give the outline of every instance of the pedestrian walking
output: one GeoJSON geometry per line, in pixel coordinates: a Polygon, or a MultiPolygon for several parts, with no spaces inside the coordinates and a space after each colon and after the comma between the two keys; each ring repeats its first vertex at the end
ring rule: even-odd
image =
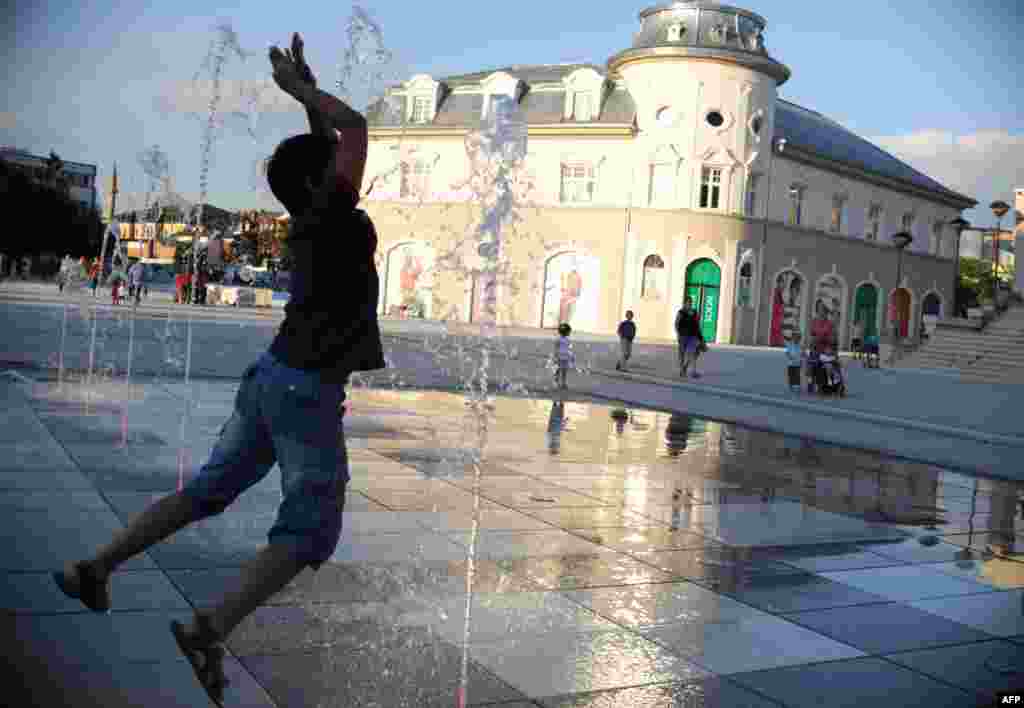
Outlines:
{"type": "Polygon", "coordinates": [[[853,350],[855,359],[859,359],[863,357],[863,353],[865,329],[865,321],[862,319],[856,319],[852,325],[851,340],[851,346],[853,350]]]}
{"type": "Polygon", "coordinates": [[[115,273],[112,277],[111,282],[111,286],[112,304],[115,306],[121,304],[121,295],[122,279],[120,274],[115,273]]]}
{"type": "Polygon", "coordinates": [[[679,348],[680,376],[685,379],[691,366],[694,367],[691,374],[694,379],[700,377],[696,370],[696,364],[701,352],[707,348],[700,325],[699,316],[693,304],[692,298],[686,296],[683,307],[677,312],[675,324],[679,348]]]}
{"type": "Polygon", "coordinates": [[[154,503],[92,558],[72,564],[54,576],[61,591],[97,612],[110,609],[109,575],[126,561],[195,521],[221,513],[243,492],[262,480],[276,462],[280,466],[283,498],[266,546],[246,564],[235,587],[209,612],[197,610],[189,626],[171,622],[172,635],[210,697],[221,705],[226,681],[223,670],[224,639],[250,613],[293,580],[307,566],[317,569],[332,556],[340,535],[345,491],[349,476],[339,413],[349,374],[385,367],[376,310],[380,283],[373,258],[378,241],[370,217],[357,208],[367,154],[368,132],[365,118],[338,99],[318,89],[303,56],[302,40],[297,33],[287,54],[272,46],[270,56],[276,85],[305,105],[313,133],[288,138],[279,145],[268,163],[267,176],[272,192],[294,218],[288,244],[295,261],[295,276],[284,322],[268,351],[244,371],[233,412],[207,462],[183,490],[154,503]]]}
{"type": "Polygon", "coordinates": [[[141,261],[136,261],[131,267],[128,274],[130,286],[129,297],[134,297],[134,303],[137,307],[141,302],[144,274],[145,267],[141,261]]]}
{"type": "Polygon", "coordinates": [[[787,368],[787,379],[790,390],[799,393],[801,388],[801,373],[804,363],[804,355],[801,344],[801,334],[798,330],[794,330],[791,334],[785,346],[785,353],[788,361],[787,368]]]}
{"type": "Polygon", "coordinates": [[[555,385],[564,390],[568,388],[567,383],[568,370],[575,365],[575,356],[570,343],[571,328],[568,323],[562,323],[558,329],[559,338],[555,341],[553,357],[555,368],[555,385]]]}
{"type": "Polygon", "coordinates": [[[99,282],[100,270],[100,261],[97,259],[90,268],[89,274],[91,291],[94,298],[97,297],[97,291],[99,282]]]}
{"type": "Polygon", "coordinates": [[[616,365],[616,369],[622,371],[628,371],[627,365],[631,357],[633,344],[636,334],[636,326],[633,321],[634,317],[633,311],[629,310],[625,314],[625,319],[620,324],[618,328],[618,333],[620,340],[620,358],[616,365]]]}

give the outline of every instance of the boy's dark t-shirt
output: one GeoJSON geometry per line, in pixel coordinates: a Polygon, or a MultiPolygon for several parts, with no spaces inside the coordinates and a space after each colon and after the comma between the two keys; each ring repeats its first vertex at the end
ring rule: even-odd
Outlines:
{"type": "Polygon", "coordinates": [[[680,309],[677,314],[675,325],[678,336],[683,338],[690,337],[699,337],[703,342],[703,337],[700,326],[699,318],[696,311],[688,311],[684,309],[680,309]]]}
{"type": "Polygon", "coordinates": [[[621,338],[630,341],[634,340],[636,333],[636,327],[635,323],[629,320],[624,320],[619,324],[618,333],[621,338]]]}
{"type": "Polygon", "coordinates": [[[306,370],[321,370],[324,382],[345,384],[350,373],[385,368],[377,311],[379,292],[379,280],[374,259],[377,243],[376,233],[368,214],[355,208],[355,201],[350,199],[345,204],[332,210],[331,214],[314,215],[295,224],[287,242],[294,262],[289,301],[285,308],[285,319],[268,351],[288,367],[306,370]]]}

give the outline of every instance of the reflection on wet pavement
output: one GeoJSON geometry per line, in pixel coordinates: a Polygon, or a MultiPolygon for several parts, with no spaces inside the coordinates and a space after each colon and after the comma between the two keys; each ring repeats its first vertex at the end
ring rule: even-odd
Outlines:
{"type": "MultiPolygon", "coordinates": [[[[698,418],[575,400],[498,399],[492,411],[478,485],[472,473],[476,441],[464,397],[446,393],[353,389],[344,423],[351,472],[341,543],[319,573],[307,572],[243,623],[227,642],[235,657],[280,706],[546,706],[564,708],[696,706],[718,708],[813,705],[829,675],[849,705],[966,705],[1018,680],[1019,675],[987,671],[980,660],[948,677],[934,667],[975,646],[1008,667],[1024,647],[1024,531],[1020,486],[698,418]],[[458,686],[466,657],[466,692],[458,686]]],[[[0,525],[19,544],[0,544],[2,568],[45,570],[109,534],[115,518],[128,519],[177,480],[166,475],[167,446],[141,431],[120,458],[89,434],[102,428],[98,418],[67,421],[45,400],[37,410],[44,423],[100,494],[84,489],[56,511],[22,494],[0,525]],[[105,525],[85,540],[66,533],[56,545],[51,528],[78,528],[67,519],[87,513],[105,525]],[[137,472],[140,459],[154,471],[137,472]]],[[[268,478],[242,496],[230,513],[203,521],[159,545],[133,565],[133,584],[151,586],[163,613],[183,606],[156,577],[158,568],[193,607],[209,607],[265,537],[280,501],[277,479],[268,478]]],[[[19,612],[68,611],[26,581],[7,584],[8,605],[19,612]]]]}
{"type": "MultiPolygon", "coordinates": [[[[1015,592],[1024,587],[1019,488],[1006,482],[977,479],[934,467],[687,416],[569,400],[500,399],[494,408],[477,491],[464,452],[465,404],[459,396],[419,392],[403,401],[399,424],[394,394],[358,391],[345,430],[351,438],[389,426],[402,429],[391,438],[369,437],[365,458],[353,461],[351,487],[375,503],[414,516],[421,527],[446,538],[465,555],[472,541],[474,491],[481,497],[469,634],[464,633],[465,561],[410,560],[410,565],[430,570],[432,580],[411,582],[416,592],[404,593],[392,582],[391,598],[422,604],[423,612],[404,615],[399,624],[427,628],[434,637],[465,647],[472,661],[539,706],[784,706],[794,695],[768,680],[773,673],[820,665],[857,667],[866,654],[971,644],[999,636],[1024,641],[1024,608],[1015,592]],[[850,617],[886,635],[885,623],[901,612],[917,629],[889,640],[845,629],[850,617]],[[752,693],[743,687],[749,675],[776,687],[752,693]],[[970,606],[980,615],[969,620],[958,608],[970,606]]],[[[945,685],[932,676],[892,665],[881,673],[908,680],[925,695],[963,701],[970,690],[987,691],[987,674],[945,685]]]]}

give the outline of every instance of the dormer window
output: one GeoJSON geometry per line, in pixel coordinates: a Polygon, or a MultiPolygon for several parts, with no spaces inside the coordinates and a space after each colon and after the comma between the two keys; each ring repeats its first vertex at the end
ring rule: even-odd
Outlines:
{"type": "Polygon", "coordinates": [[[563,116],[563,120],[568,120],[587,122],[597,120],[599,116],[604,78],[591,68],[582,68],[574,71],[562,81],[565,88],[565,104],[563,116]]]}
{"type": "Polygon", "coordinates": [[[436,107],[439,103],[441,84],[427,75],[423,74],[415,76],[404,85],[406,100],[404,119],[414,124],[423,124],[432,122],[435,116],[436,107]]]}
{"type": "Polygon", "coordinates": [[[427,96],[415,96],[413,99],[411,121],[412,123],[419,124],[428,123],[431,119],[431,99],[427,96]]]}
{"type": "Polygon", "coordinates": [[[591,121],[593,118],[593,96],[591,92],[587,91],[576,91],[573,97],[573,119],[577,121],[591,121]]]}
{"type": "Polygon", "coordinates": [[[683,36],[685,33],[685,25],[677,23],[669,26],[667,33],[667,42],[676,42],[681,41],[683,36]]]}

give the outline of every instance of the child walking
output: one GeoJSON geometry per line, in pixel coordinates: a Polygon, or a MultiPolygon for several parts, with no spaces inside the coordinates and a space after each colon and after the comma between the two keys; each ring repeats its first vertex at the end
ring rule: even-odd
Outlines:
{"type": "Polygon", "coordinates": [[[620,347],[621,355],[619,360],[616,365],[616,370],[624,371],[628,371],[627,364],[631,357],[633,341],[636,335],[636,326],[633,321],[634,315],[633,311],[629,310],[625,314],[625,319],[620,324],[618,328],[618,334],[620,338],[620,347]]]}
{"type": "Polygon", "coordinates": [[[801,385],[801,372],[804,358],[802,349],[800,343],[801,339],[801,335],[799,331],[793,331],[785,346],[785,352],[788,360],[787,371],[788,384],[792,391],[799,393],[801,385]]]}
{"type": "Polygon", "coordinates": [[[121,304],[121,291],[122,281],[120,275],[115,274],[112,279],[112,303],[114,306],[121,304]]]}
{"type": "Polygon", "coordinates": [[[558,327],[559,338],[556,340],[554,350],[554,361],[556,366],[555,379],[556,386],[564,390],[567,389],[567,375],[569,370],[574,364],[574,356],[569,339],[571,332],[570,324],[564,323],[558,327]]]}

